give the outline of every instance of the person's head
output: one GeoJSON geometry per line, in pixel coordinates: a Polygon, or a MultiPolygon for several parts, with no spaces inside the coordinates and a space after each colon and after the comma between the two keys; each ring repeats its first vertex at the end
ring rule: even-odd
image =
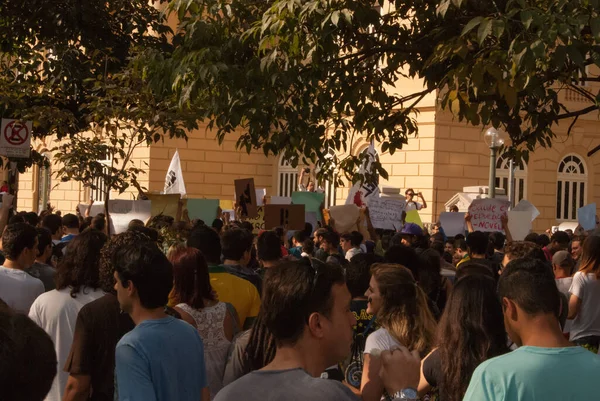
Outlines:
{"type": "Polygon", "coordinates": [[[524,239],[524,241],[528,242],[532,242],[537,244],[537,239],[538,241],[539,234],[538,234],[534,232],[527,234],[524,239]]]}
{"type": "Polygon", "coordinates": [[[444,251],[450,254],[450,255],[454,255],[455,251],[454,244],[454,240],[447,240],[444,245],[444,251]]]}
{"type": "Polygon", "coordinates": [[[461,258],[465,257],[468,253],[468,248],[466,240],[462,239],[456,239],[454,242],[454,255],[455,255],[459,258],[461,258]]]}
{"type": "Polygon", "coordinates": [[[321,248],[328,252],[333,252],[337,250],[340,244],[340,237],[338,233],[331,231],[327,231],[329,232],[324,233],[322,237],[321,244],[321,248]]]}
{"type": "Polygon", "coordinates": [[[535,242],[542,248],[547,246],[550,245],[551,240],[550,237],[545,234],[541,234],[537,236],[535,242]]]}
{"type": "Polygon", "coordinates": [[[85,287],[94,288],[99,288],[99,268],[100,252],[107,240],[106,235],[99,231],[94,229],[88,229],[69,242],[66,249],[65,255],[58,265],[55,280],[57,290],[69,288],[71,296],[75,298],[77,293],[85,287]]]}
{"type": "Polygon", "coordinates": [[[504,234],[500,232],[493,232],[489,234],[489,242],[495,251],[499,251],[500,252],[504,249],[505,243],[505,239],[506,239],[504,234]]]}
{"type": "Polygon", "coordinates": [[[473,275],[482,275],[490,278],[497,282],[498,278],[498,274],[494,272],[486,265],[477,262],[477,259],[462,263],[456,273],[455,278],[455,282],[465,277],[473,275]]]}
{"type": "Polygon", "coordinates": [[[374,254],[369,254],[361,253],[352,257],[349,263],[346,267],[346,283],[353,299],[363,297],[368,289],[371,275],[370,269],[373,264],[384,262],[381,257],[374,254]]]}
{"type": "Polygon", "coordinates": [[[202,254],[198,249],[181,245],[174,245],[169,250],[167,256],[173,267],[173,288],[171,294],[176,304],[185,303],[195,309],[200,309],[205,306],[204,300],[214,301],[215,299],[211,286],[207,263],[202,254]]]}
{"type": "Polygon", "coordinates": [[[128,228],[128,231],[136,231],[141,233],[145,235],[151,240],[154,242],[158,242],[159,238],[159,234],[157,230],[153,228],[142,226],[136,226],[138,225],[128,228]]]}
{"type": "Polygon", "coordinates": [[[329,230],[325,228],[320,228],[316,230],[313,237],[313,240],[316,246],[319,247],[323,239],[323,235],[328,232],[329,232],[329,230]]]}
{"type": "Polygon", "coordinates": [[[579,260],[582,254],[582,250],[583,250],[582,246],[585,239],[581,236],[574,236],[571,241],[571,254],[574,260],[577,261],[579,260]]]}
{"type": "Polygon", "coordinates": [[[47,228],[50,232],[54,240],[55,239],[59,239],[62,233],[61,229],[62,227],[62,218],[55,214],[47,214],[42,220],[42,227],[47,228]]]}
{"type": "Polygon", "coordinates": [[[508,352],[501,304],[496,294],[496,281],[484,275],[469,275],[457,281],[450,295],[438,326],[436,340],[441,361],[442,377],[440,391],[452,400],[462,400],[465,394],[473,372],[478,365],[488,359],[508,352]]]}
{"type": "Polygon", "coordinates": [[[267,270],[264,281],[261,308],[266,326],[274,338],[278,348],[295,346],[302,343],[302,348],[314,351],[314,355],[309,357],[320,360],[324,369],[344,359],[350,352],[353,339],[353,327],[357,322],[350,308],[351,296],[345,283],[342,267],[322,263],[316,260],[304,259],[299,261],[289,261],[267,270]]]}
{"type": "Polygon", "coordinates": [[[106,226],[106,219],[104,214],[99,214],[92,219],[91,224],[90,226],[94,229],[100,231],[104,231],[106,226]]]}
{"type": "Polygon", "coordinates": [[[125,232],[111,237],[100,251],[99,270],[99,283],[100,287],[104,292],[116,295],[116,292],[114,288],[115,282],[114,275],[115,267],[113,261],[114,257],[119,249],[126,246],[137,243],[149,242],[153,242],[150,238],[138,230],[129,230],[125,232]]]}
{"type": "Polygon", "coordinates": [[[138,219],[134,219],[130,221],[128,225],[128,229],[132,229],[135,227],[144,227],[145,225],[143,221],[138,219]]]}
{"type": "Polygon", "coordinates": [[[37,256],[38,248],[38,242],[36,229],[27,223],[17,223],[15,224],[9,224],[4,231],[2,235],[2,249],[7,260],[14,262],[20,266],[20,268],[25,269],[29,267],[34,263],[37,256]]]}
{"type": "Polygon", "coordinates": [[[438,222],[431,224],[430,229],[430,235],[433,236],[439,233],[440,233],[441,224],[438,222]]]}
{"type": "Polygon", "coordinates": [[[69,213],[62,217],[62,220],[63,232],[68,233],[70,233],[79,232],[79,228],[80,224],[79,218],[75,215],[69,213]]]}
{"type": "Polygon", "coordinates": [[[42,227],[36,228],[38,243],[37,255],[36,260],[47,264],[52,254],[52,237],[49,230],[42,227]]]}
{"type": "Polygon", "coordinates": [[[314,181],[310,180],[307,185],[307,188],[308,192],[315,192],[315,185],[314,181]]]}
{"type": "Polygon", "coordinates": [[[398,265],[402,265],[412,272],[413,277],[418,277],[419,261],[418,256],[415,250],[407,246],[401,245],[393,245],[386,251],[384,257],[385,263],[398,265]]]}
{"type": "Polygon", "coordinates": [[[224,232],[221,237],[221,248],[224,259],[237,262],[242,265],[247,265],[251,258],[251,250],[253,243],[253,238],[252,233],[244,229],[237,229],[230,229],[224,232]]]}
{"type": "Polygon", "coordinates": [[[488,244],[488,240],[487,235],[483,232],[479,231],[475,231],[468,234],[466,241],[469,255],[473,258],[475,256],[481,257],[486,255],[488,244]]]}
{"type": "Polygon", "coordinates": [[[302,246],[303,242],[308,238],[305,232],[306,231],[296,231],[293,236],[292,239],[293,244],[295,247],[300,246],[302,246]]]}
{"type": "Polygon", "coordinates": [[[45,331],[24,314],[15,313],[6,307],[0,307],[0,399],[14,401],[40,401],[44,400],[50,389],[57,372],[57,357],[53,341],[45,331]]]}
{"type": "Polygon", "coordinates": [[[315,245],[312,239],[308,238],[302,243],[302,252],[308,254],[308,255],[312,255],[314,248],[315,245]]]}
{"type": "Polygon", "coordinates": [[[273,231],[266,231],[258,236],[257,241],[257,257],[259,261],[266,262],[275,262],[279,261],[283,257],[281,247],[280,237],[273,231]]]}
{"type": "Polygon", "coordinates": [[[410,271],[403,266],[391,264],[374,264],[371,269],[372,274],[368,289],[365,295],[368,299],[368,305],[367,312],[376,315],[378,323],[389,331],[396,340],[410,349],[419,351],[420,353],[427,352],[433,344],[433,340],[435,328],[435,322],[428,305],[427,296],[417,284],[410,271]]]}
{"type": "Polygon", "coordinates": [[[173,271],[171,263],[157,245],[148,241],[123,246],[114,254],[113,263],[115,270],[115,289],[121,310],[130,314],[135,310],[154,310],[166,306],[169,294],[173,286],[173,271]]]}
{"type": "Polygon", "coordinates": [[[587,274],[594,273],[598,279],[600,276],[600,237],[596,236],[591,236],[586,238],[583,244],[581,259],[580,270],[587,274]]]}
{"type": "Polygon", "coordinates": [[[362,244],[364,237],[360,232],[356,231],[352,231],[351,233],[346,233],[340,236],[342,249],[346,252],[353,248],[358,248],[362,244]]]}
{"type": "Polygon", "coordinates": [[[498,294],[503,307],[505,327],[511,340],[519,346],[523,344],[521,338],[524,330],[534,330],[534,318],[543,318],[550,321],[553,326],[555,322],[556,330],[561,331],[558,320],[561,304],[560,296],[552,272],[545,264],[538,260],[527,258],[513,260],[508,264],[500,277],[498,285],[498,294]]]}
{"type": "Polygon", "coordinates": [[[450,207],[449,210],[450,212],[454,212],[458,213],[459,211],[458,206],[456,205],[454,205],[450,207]]]}
{"type": "Polygon", "coordinates": [[[432,249],[426,249],[418,255],[419,263],[419,267],[417,275],[415,278],[417,280],[418,284],[431,299],[435,300],[438,296],[442,286],[441,265],[441,261],[439,253],[432,249]]]}
{"type": "Polygon", "coordinates": [[[545,260],[545,256],[542,250],[536,243],[524,241],[513,241],[506,245],[504,254],[504,258],[502,262],[503,269],[511,261],[515,259],[526,258],[524,257],[539,259],[539,254],[541,251],[541,255],[545,260]]]}
{"type": "Polygon", "coordinates": [[[566,232],[562,231],[558,231],[554,233],[550,239],[550,243],[549,248],[552,253],[554,253],[560,250],[565,250],[568,248],[570,241],[570,237],[566,232]]]}
{"type": "Polygon", "coordinates": [[[209,264],[217,265],[220,263],[221,253],[221,244],[219,236],[215,231],[205,226],[198,226],[192,230],[187,241],[187,245],[195,248],[201,251],[209,264]]]}
{"type": "Polygon", "coordinates": [[[220,234],[223,228],[224,224],[222,220],[220,219],[214,219],[212,223],[211,228],[216,232],[220,234]]]}
{"type": "Polygon", "coordinates": [[[39,216],[34,212],[28,212],[24,214],[23,217],[26,223],[27,223],[34,227],[37,227],[39,223],[39,216]]]}
{"type": "Polygon", "coordinates": [[[418,225],[414,223],[406,223],[399,234],[401,238],[401,243],[406,246],[411,246],[416,247],[420,242],[420,240],[424,235],[423,229],[418,225]]]}
{"type": "Polygon", "coordinates": [[[568,251],[559,251],[553,254],[552,261],[552,266],[555,278],[563,278],[572,276],[575,262],[571,255],[568,251]]]}
{"type": "Polygon", "coordinates": [[[411,188],[409,188],[405,190],[405,196],[407,201],[412,201],[415,195],[415,191],[411,188]]]}
{"type": "Polygon", "coordinates": [[[22,214],[18,214],[11,217],[10,218],[8,222],[8,224],[25,223],[27,223],[26,222],[22,214]]]}

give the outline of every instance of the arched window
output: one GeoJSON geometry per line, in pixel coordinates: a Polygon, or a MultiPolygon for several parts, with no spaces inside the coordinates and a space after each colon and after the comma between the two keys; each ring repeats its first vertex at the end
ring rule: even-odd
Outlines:
{"type": "Polygon", "coordinates": [[[586,204],[587,182],[587,170],[583,160],[579,155],[571,154],[563,158],[558,167],[557,188],[556,218],[559,220],[577,220],[577,210],[586,204]]]}
{"type": "MultiPolygon", "coordinates": [[[[514,165],[515,170],[514,174],[515,184],[514,188],[515,192],[515,204],[517,203],[526,197],[527,189],[527,164],[522,160],[514,165]]],[[[505,189],[508,194],[509,182],[509,174],[510,158],[505,155],[501,155],[497,160],[496,165],[496,187],[505,189]]]]}
{"type": "Polygon", "coordinates": [[[279,161],[278,170],[278,196],[291,197],[293,191],[297,191],[298,179],[298,169],[292,166],[288,161],[284,159],[284,156],[282,155],[279,161]]]}

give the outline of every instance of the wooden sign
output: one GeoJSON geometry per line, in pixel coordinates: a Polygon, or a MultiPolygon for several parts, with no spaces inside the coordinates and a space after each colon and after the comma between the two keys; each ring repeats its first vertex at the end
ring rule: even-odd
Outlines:
{"type": "Polygon", "coordinates": [[[257,209],[258,205],[256,197],[256,191],[253,177],[246,179],[234,180],[235,187],[236,201],[235,201],[241,211],[241,217],[253,218],[257,217],[257,209]]]}
{"type": "Polygon", "coordinates": [[[305,225],[305,205],[264,205],[264,211],[265,229],[269,230],[278,227],[285,227],[290,230],[303,230],[305,225]]]}

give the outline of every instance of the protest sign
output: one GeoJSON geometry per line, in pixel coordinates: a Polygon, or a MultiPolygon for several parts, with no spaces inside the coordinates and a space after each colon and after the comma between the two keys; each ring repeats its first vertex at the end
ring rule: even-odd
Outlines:
{"type": "MultiPolygon", "coordinates": [[[[135,219],[140,220],[145,223],[151,218],[151,201],[145,200],[121,200],[117,199],[108,201],[109,216],[110,222],[110,230],[111,234],[118,234],[127,231],[130,222],[135,219]]],[[[101,213],[105,213],[104,202],[97,202],[92,204],[89,216],[93,217],[101,213]]],[[[86,204],[80,204],[79,209],[84,216],[89,205],[86,204]]]]}
{"type": "Polygon", "coordinates": [[[592,203],[578,209],[577,213],[579,225],[586,231],[594,230],[596,227],[596,203],[592,203]]]}
{"type": "Polygon", "coordinates": [[[195,219],[199,219],[203,221],[207,226],[211,226],[212,223],[217,217],[219,205],[220,204],[219,200],[209,199],[187,199],[187,205],[188,215],[191,220],[195,219]]]}
{"type": "Polygon", "coordinates": [[[360,211],[359,207],[354,204],[345,205],[335,206],[330,207],[329,212],[330,218],[334,220],[335,228],[340,234],[346,233],[358,230],[357,223],[360,215],[360,211]]]}
{"type": "Polygon", "coordinates": [[[146,195],[151,202],[151,215],[156,216],[161,214],[175,218],[177,214],[178,204],[180,200],[180,194],[151,194],[151,193],[146,195]]]}
{"type": "Polygon", "coordinates": [[[517,211],[512,210],[507,212],[508,220],[508,228],[514,241],[523,241],[527,235],[531,232],[532,229],[531,210],[517,211]]]}
{"type": "Polygon", "coordinates": [[[318,227],[318,220],[316,212],[305,212],[305,223],[310,223],[312,227],[313,231],[315,231],[318,227]]]}
{"type": "Polygon", "coordinates": [[[422,221],[419,214],[417,210],[406,211],[405,222],[406,223],[412,223],[416,224],[422,228],[424,228],[422,221]]]}
{"type": "Polygon", "coordinates": [[[290,197],[275,196],[271,196],[269,202],[269,204],[273,204],[286,205],[292,204],[292,198],[290,197]]]}
{"type": "Polygon", "coordinates": [[[474,199],[469,208],[469,213],[471,216],[471,222],[475,231],[490,232],[502,232],[503,230],[501,219],[502,216],[506,215],[511,202],[492,198],[487,198],[485,199],[474,199]]]}
{"type": "MultiPolygon", "coordinates": [[[[366,205],[370,205],[370,200],[379,198],[380,191],[378,186],[379,182],[379,175],[377,175],[375,182],[370,183],[362,182],[356,182],[350,190],[346,201],[346,205],[353,204],[357,205],[359,207],[366,205]]],[[[359,169],[359,174],[364,175],[371,170],[372,164],[377,161],[377,153],[374,147],[374,143],[372,142],[366,151],[368,156],[359,169]]]]}
{"type": "MultiPolygon", "coordinates": [[[[253,234],[258,234],[261,230],[265,230],[264,207],[266,206],[258,206],[257,209],[256,217],[247,219],[245,220],[251,224],[252,224],[253,230],[253,234]]],[[[231,214],[231,220],[235,220],[235,214],[231,214]]]]}
{"type": "Polygon", "coordinates": [[[277,227],[284,227],[290,230],[303,230],[305,223],[305,205],[264,205],[264,221],[265,229],[273,229],[277,227]]]}
{"type": "Polygon", "coordinates": [[[234,180],[235,188],[236,202],[241,212],[241,216],[251,218],[257,217],[257,208],[258,206],[256,198],[256,191],[253,178],[234,180]]]}
{"type": "Polygon", "coordinates": [[[539,210],[532,204],[528,201],[523,199],[511,210],[516,211],[526,211],[530,212],[531,216],[531,221],[534,221],[540,214],[539,210]]]}
{"type": "Polygon", "coordinates": [[[399,231],[402,227],[402,216],[407,202],[403,199],[389,198],[382,197],[384,198],[371,198],[368,209],[371,222],[374,228],[399,231]]]}
{"type": "Polygon", "coordinates": [[[465,234],[465,226],[464,213],[448,212],[442,212],[439,217],[439,221],[443,229],[445,234],[449,237],[453,237],[459,234],[465,234]]]}
{"type": "Polygon", "coordinates": [[[308,212],[313,212],[317,213],[317,217],[320,221],[322,219],[321,212],[321,207],[324,201],[325,193],[311,192],[292,192],[292,204],[299,205],[305,205],[305,210],[308,212]]]}
{"type": "Polygon", "coordinates": [[[266,195],[266,189],[264,188],[260,189],[256,189],[255,191],[256,195],[257,206],[263,206],[264,204],[264,199],[266,195]]]}

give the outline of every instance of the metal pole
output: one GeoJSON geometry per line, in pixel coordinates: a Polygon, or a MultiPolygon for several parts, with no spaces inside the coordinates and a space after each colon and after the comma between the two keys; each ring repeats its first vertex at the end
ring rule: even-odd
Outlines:
{"type": "Polygon", "coordinates": [[[508,196],[510,203],[510,209],[512,209],[515,205],[515,179],[514,175],[515,171],[514,160],[511,159],[509,162],[509,166],[508,187],[508,196]]]}
{"type": "Polygon", "coordinates": [[[489,176],[488,197],[491,198],[495,198],[495,190],[496,168],[496,153],[497,149],[494,147],[490,147],[490,167],[489,176]]]}

